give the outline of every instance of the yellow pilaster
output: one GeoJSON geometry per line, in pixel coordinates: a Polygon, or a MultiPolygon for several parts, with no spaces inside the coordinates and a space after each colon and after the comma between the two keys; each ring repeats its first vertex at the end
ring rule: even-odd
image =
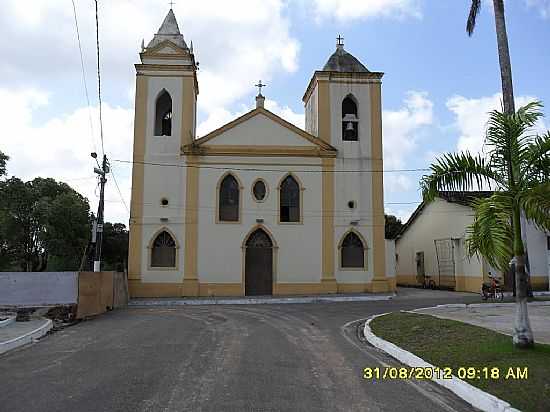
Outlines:
{"type": "Polygon", "coordinates": [[[332,158],[322,159],[322,252],[322,265],[321,288],[321,293],[337,293],[337,285],[334,273],[334,257],[335,253],[334,232],[334,172],[335,160],[332,158]]]}
{"type": "Polygon", "coordinates": [[[134,143],[132,177],[131,203],[130,212],[129,235],[128,279],[130,284],[141,281],[141,272],[142,250],[143,246],[142,239],[143,212],[144,174],[145,139],[146,135],[147,113],[148,78],[138,74],[136,81],[135,115],[134,132],[134,143]]]}
{"type": "Polygon", "coordinates": [[[197,268],[198,266],[198,207],[199,185],[199,173],[198,164],[196,156],[188,156],[186,163],[188,167],[186,169],[186,197],[185,220],[185,251],[184,268],[183,291],[183,296],[199,296],[199,288],[197,268]]]}
{"type": "Polygon", "coordinates": [[[371,121],[371,133],[372,173],[372,191],[371,195],[372,201],[373,223],[373,277],[370,289],[371,292],[385,292],[390,291],[391,285],[386,278],[385,257],[385,232],[383,178],[382,120],[381,99],[381,83],[374,83],[370,85],[371,121]]]}

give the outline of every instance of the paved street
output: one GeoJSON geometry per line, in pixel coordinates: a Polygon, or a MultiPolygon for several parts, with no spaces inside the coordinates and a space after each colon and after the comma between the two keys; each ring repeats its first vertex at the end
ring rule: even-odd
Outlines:
{"type": "Polygon", "coordinates": [[[232,306],[195,306],[136,308],[115,311],[48,336],[37,344],[0,356],[0,411],[316,411],[467,411],[472,409],[453,395],[430,382],[402,381],[368,381],[362,379],[362,369],[396,363],[357,337],[358,320],[373,314],[453,302],[475,302],[480,299],[474,295],[402,289],[398,298],[391,301],[339,303],[232,306]]]}

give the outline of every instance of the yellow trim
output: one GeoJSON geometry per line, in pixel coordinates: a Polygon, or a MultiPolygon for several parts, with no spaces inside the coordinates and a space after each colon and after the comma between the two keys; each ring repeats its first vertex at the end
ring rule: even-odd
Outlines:
{"type": "Polygon", "coordinates": [[[253,110],[234,120],[215,130],[194,142],[192,149],[198,147],[242,123],[257,115],[262,114],[284,127],[297,134],[316,146],[326,151],[337,151],[333,146],[321,141],[314,136],[290,123],[266,109],[260,107],[253,110]]]}
{"type": "Polygon", "coordinates": [[[250,192],[253,200],[254,201],[258,203],[264,203],[268,199],[270,192],[269,186],[267,182],[262,178],[260,177],[261,178],[256,178],[253,182],[250,188],[250,192]],[[256,198],[253,191],[254,187],[259,181],[263,182],[265,187],[266,191],[264,198],[260,200],[256,198]]]}
{"type": "Polygon", "coordinates": [[[334,208],[335,204],[334,195],[335,191],[334,184],[334,169],[335,163],[334,159],[323,159],[322,162],[322,253],[322,266],[321,281],[324,285],[326,293],[335,293],[337,290],[336,281],[334,273],[335,269],[334,259],[335,255],[334,244],[334,208]]]}
{"type": "Polygon", "coordinates": [[[303,192],[306,190],[298,176],[291,172],[288,172],[280,179],[277,185],[277,191],[278,195],[277,202],[277,220],[278,224],[283,225],[299,225],[303,224],[303,212],[304,208],[303,201],[303,192]],[[300,211],[299,209],[300,214],[299,221],[295,222],[283,222],[280,220],[281,214],[281,195],[280,191],[282,182],[289,176],[293,177],[298,184],[300,193],[300,211]]]}
{"type": "Polygon", "coordinates": [[[359,72],[341,72],[319,71],[315,71],[307,87],[302,99],[304,103],[309,100],[313,91],[320,81],[329,81],[332,83],[344,83],[348,84],[353,83],[376,83],[380,81],[384,74],[381,72],[369,72],[365,73],[359,72]]]}
{"type": "Polygon", "coordinates": [[[199,296],[205,297],[222,296],[243,296],[241,283],[199,283],[199,296]]]}
{"type": "MultiPolygon", "coordinates": [[[[184,273],[184,294],[187,296],[197,296],[199,292],[198,277],[197,269],[198,263],[198,210],[199,188],[199,169],[195,167],[188,167],[186,170],[186,185],[185,230],[184,273]]],[[[196,159],[192,156],[187,156],[187,163],[192,165],[196,164],[196,159]]]]}
{"type": "Polygon", "coordinates": [[[243,195],[243,191],[244,187],[241,181],[237,175],[230,171],[227,171],[221,175],[217,182],[216,189],[216,195],[215,218],[215,224],[241,224],[242,210],[243,200],[244,202],[243,195]],[[238,184],[239,190],[239,202],[238,221],[224,221],[219,219],[219,204],[220,200],[219,196],[221,183],[229,174],[234,177],[238,184]]]}
{"type": "Polygon", "coordinates": [[[176,235],[167,227],[163,226],[154,233],[150,239],[147,246],[148,262],[148,270],[161,271],[177,271],[179,266],[179,252],[180,246],[176,235]],[[152,257],[152,247],[155,240],[161,232],[166,231],[171,236],[175,243],[176,254],[175,259],[175,266],[171,267],[153,267],[151,263],[152,257]]]}
{"type": "Polygon", "coordinates": [[[354,228],[350,228],[342,235],[339,242],[337,246],[338,252],[338,267],[340,271],[368,271],[368,252],[369,250],[368,243],[362,234],[354,228]],[[363,267],[343,267],[341,263],[342,263],[342,256],[341,254],[342,244],[344,240],[351,232],[358,236],[361,241],[363,245],[364,263],[363,267]]]}
{"type": "Polygon", "coordinates": [[[278,253],[279,247],[273,235],[269,229],[265,225],[257,224],[252,227],[244,237],[241,246],[242,254],[241,267],[241,282],[242,296],[245,296],[246,267],[246,244],[249,238],[256,230],[260,229],[264,231],[269,237],[272,243],[272,278],[273,286],[272,290],[275,295],[275,287],[277,279],[277,271],[278,253]]]}
{"type": "Polygon", "coordinates": [[[182,154],[191,154],[203,156],[231,156],[254,157],[260,156],[271,157],[315,157],[319,158],[332,157],[336,157],[336,152],[322,149],[317,146],[313,147],[287,146],[267,145],[259,146],[237,145],[217,145],[213,146],[203,145],[199,146],[191,145],[187,145],[182,148],[182,154]]]}
{"type": "Polygon", "coordinates": [[[194,140],[195,136],[194,123],[195,119],[196,101],[196,92],[193,81],[189,78],[184,78],[183,80],[182,112],[181,123],[181,145],[191,144],[194,140]]]}
{"type": "Polygon", "coordinates": [[[331,141],[331,112],[330,105],[331,101],[330,96],[330,85],[328,81],[319,81],[318,84],[318,137],[323,141],[329,145],[331,141]]]}
{"type": "Polygon", "coordinates": [[[319,294],[323,293],[322,287],[321,283],[273,283],[273,295],[298,295],[319,294]]]}
{"type": "Polygon", "coordinates": [[[144,164],[147,114],[148,86],[148,78],[138,75],[136,79],[135,115],[134,130],[134,146],[132,176],[131,206],[129,226],[129,246],[128,269],[128,280],[137,280],[141,279],[141,275],[142,239],[142,228],[144,193],[144,164]]]}
{"type": "Polygon", "coordinates": [[[372,190],[371,194],[373,219],[373,282],[377,281],[381,282],[386,281],[385,266],[384,202],[383,181],[382,122],[381,97],[381,83],[370,85],[370,101],[371,111],[370,115],[371,127],[371,164],[374,171],[372,174],[372,190]]]}
{"type": "Polygon", "coordinates": [[[396,281],[397,285],[402,285],[409,286],[418,285],[417,276],[415,275],[396,275],[396,281]]]}
{"type": "Polygon", "coordinates": [[[549,279],[548,275],[539,275],[541,276],[534,275],[530,275],[530,279],[532,288],[535,290],[548,290],[549,288],[549,279]]]}
{"type": "Polygon", "coordinates": [[[144,297],[179,297],[183,296],[183,285],[180,283],[145,283],[139,280],[133,280],[129,279],[128,282],[129,294],[131,298],[144,297]]]}

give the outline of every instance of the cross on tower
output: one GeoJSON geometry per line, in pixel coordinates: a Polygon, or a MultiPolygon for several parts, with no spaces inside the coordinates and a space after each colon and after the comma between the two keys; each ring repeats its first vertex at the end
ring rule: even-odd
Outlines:
{"type": "Polygon", "coordinates": [[[267,85],[263,84],[262,83],[261,79],[258,84],[257,84],[254,86],[259,88],[259,95],[261,95],[262,87],[264,87],[267,85]]]}
{"type": "Polygon", "coordinates": [[[342,46],[344,45],[343,41],[344,39],[340,34],[337,38],[337,46],[342,46]]]}
{"type": "Polygon", "coordinates": [[[173,9],[173,5],[176,3],[174,1],[170,1],[169,3],[170,7],[170,9],[173,9]]]}

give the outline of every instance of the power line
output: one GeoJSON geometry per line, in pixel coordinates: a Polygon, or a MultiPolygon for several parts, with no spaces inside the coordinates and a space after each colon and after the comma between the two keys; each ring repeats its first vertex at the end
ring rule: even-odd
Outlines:
{"type": "MultiPolygon", "coordinates": [[[[266,172],[285,172],[281,169],[257,168],[220,167],[202,165],[182,164],[160,163],[140,161],[113,159],[114,162],[132,164],[140,164],[153,166],[168,167],[190,168],[205,169],[228,171],[243,171],[266,172]]],[[[374,173],[378,172],[387,173],[422,172],[431,170],[426,168],[418,168],[416,169],[387,169],[383,170],[367,169],[345,170],[332,169],[330,170],[304,170],[292,169],[291,172],[302,173],[374,173]]],[[[312,165],[312,167],[321,167],[321,165],[312,165]]]]}
{"type": "Polygon", "coordinates": [[[84,88],[88,111],[89,120],[91,133],[92,146],[94,151],[98,151],[97,150],[95,142],[93,124],[89,94],[87,86],[86,75],[82,48],[81,43],[80,34],[77,15],[76,8],[74,0],[72,0],[73,11],[74,15],[75,25],[77,37],[80,56],[81,68],[84,88]]]}
{"type": "Polygon", "coordinates": [[[130,211],[126,203],[122,194],[115,175],[114,170],[111,165],[111,169],[110,171],[113,177],[113,180],[115,184],[117,191],[124,206],[128,214],[129,215],[130,215],[130,211]]]}
{"type": "Polygon", "coordinates": [[[95,8],[96,30],[96,38],[97,60],[97,65],[98,87],[98,94],[99,110],[100,132],[102,154],[105,155],[104,144],[103,128],[102,115],[102,109],[101,86],[100,58],[99,28],[99,21],[98,4],[98,0],[95,0],[95,8]]]}

